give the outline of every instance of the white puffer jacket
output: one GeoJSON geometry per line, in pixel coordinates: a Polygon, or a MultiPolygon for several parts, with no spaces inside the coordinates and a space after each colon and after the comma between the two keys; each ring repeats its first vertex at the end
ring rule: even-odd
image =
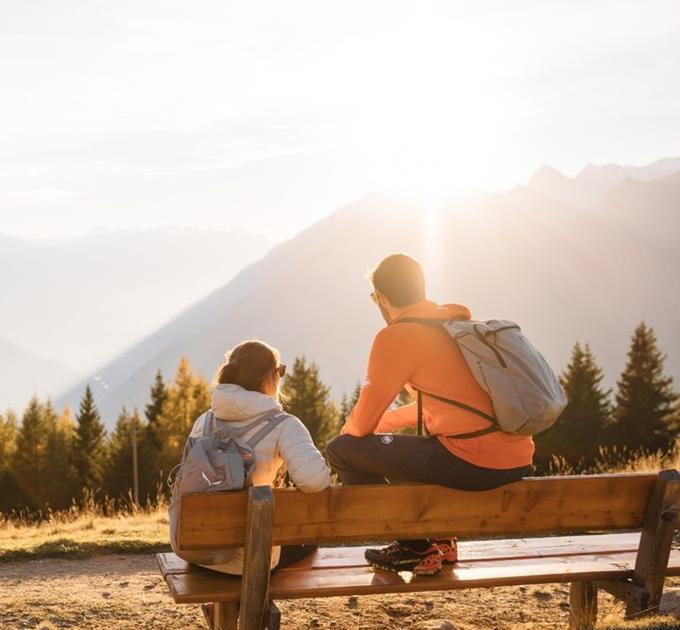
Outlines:
{"type": "MultiPolygon", "coordinates": [[[[314,444],[308,430],[298,418],[291,416],[276,427],[255,446],[255,466],[252,477],[252,485],[271,485],[281,467],[285,464],[289,474],[296,487],[305,492],[318,492],[331,485],[330,472],[323,457],[314,444]]],[[[245,426],[257,417],[280,407],[279,403],[273,398],[258,392],[248,391],[237,385],[229,384],[220,384],[212,388],[212,410],[216,417],[237,427],[245,426]]],[[[234,549],[234,556],[230,561],[216,565],[211,565],[207,568],[233,574],[242,575],[243,559],[243,549],[234,549]]],[[[206,416],[202,415],[195,423],[191,433],[191,437],[201,437],[203,429],[203,422],[206,416]]],[[[280,547],[275,547],[272,552],[272,569],[279,563],[280,547]]],[[[257,426],[243,436],[246,440],[261,428],[257,426]]]]}

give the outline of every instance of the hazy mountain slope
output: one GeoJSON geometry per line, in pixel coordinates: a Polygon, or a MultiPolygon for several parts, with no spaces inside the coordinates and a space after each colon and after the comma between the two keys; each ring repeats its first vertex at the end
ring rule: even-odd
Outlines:
{"type": "Polygon", "coordinates": [[[42,358],[23,348],[0,337],[0,372],[2,384],[0,398],[0,412],[11,408],[20,413],[31,396],[35,394],[42,398],[52,395],[70,385],[78,378],[77,374],[69,368],[59,363],[42,358]]]}
{"type": "Polygon", "coordinates": [[[674,158],[665,158],[648,165],[636,167],[611,164],[600,166],[589,164],[574,177],[567,177],[554,168],[546,165],[539,168],[529,181],[528,186],[533,189],[567,203],[582,206],[588,206],[600,202],[604,196],[629,178],[642,182],[663,178],[671,175],[680,171],[680,157],[674,158]]]}
{"type": "MultiPolygon", "coordinates": [[[[226,348],[251,335],[271,341],[282,350],[284,361],[291,362],[295,355],[304,354],[317,361],[337,396],[350,389],[363,372],[371,339],[382,322],[369,297],[370,287],[363,277],[367,269],[388,252],[404,250],[420,258],[428,266],[432,297],[441,301],[456,301],[468,304],[478,318],[501,316],[519,321],[551,361],[560,369],[566,363],[572,343],[578,339],[591,343],[612,382],[623,365],[631,330],[643,318],[656,328],[674,374],[680,375],[678,340],[680,303],[675,272],[680,266],[678,248],[660,252],[661,234],[651,233],[644,239],[618,221],[617,210],[621,203],[614,194],[594,210],[584,212],[525,187],[490,197],[474,205],[450,207],[438,217],[390,199],[371,196],[340,210],[276,249],[152,337],[147,347],[139,346],[99,372],[112,388],[97,395],[109,423],[122,405],[143,404],[156,368],[171,376],[181,355],[187,355],[198,369],[210,377],[226,348]]],[[[664,221],[666,234],[678,234],[678,215],[651,207],[649,201],[666,194],[650,183],[626,212],[641,222],[664,221]]],[[[75,388],[69,399],[76,400],[83,388],[75,388]]]]}
{"type": "MultiPolygon", "coordinates": [[[[168,227],[150,230],[105,232],[79,237],[26,242],[8,237],[0,238],[0,283],[4,307],[0,311],[0,331],[8,338],[38,354],[55,357],[83,372],[91,371],[98,365],[128,348],[213,289],[228,281],[239,269],[263,256],[272,246],[266,239],[241,232],[223,232],[168,227]]],[[[0,382],[0,398],[4,391],[0,382]]]]}

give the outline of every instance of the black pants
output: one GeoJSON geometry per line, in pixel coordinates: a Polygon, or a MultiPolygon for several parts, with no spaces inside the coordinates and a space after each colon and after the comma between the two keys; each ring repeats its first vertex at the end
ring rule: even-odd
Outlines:
{"type": "MultiPolygon", "coordinates": [[[[474,491],[488,490],[516,481],[529,474],[530,466],[502,470],[478,467],[455,456],[442,445],[436,437],[385,435],[372,435],[360,438],[341,434],[328,444],[327,453],[331,466],[337,471],[344,485],[380,483],[417,482],[437,484],[461,490],[474,491]]],[[[399,541],[414,549],[422,550],[429,545],[429,541],[399,541]]]]}
{"type": "Polygon", "coordinates": [[[273,570],[274,571],[285,568],[306,557],[318,549],[318,545],[282,545],[279,562],[273,570]]]}

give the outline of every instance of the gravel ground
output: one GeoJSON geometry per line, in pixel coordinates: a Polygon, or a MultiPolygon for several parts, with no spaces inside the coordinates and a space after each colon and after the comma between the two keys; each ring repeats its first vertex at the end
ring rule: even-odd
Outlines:
{"type": "MultiPolygon", "coordinates": [[[[106,555],[83,560],[38,560],[0,564],[0,629],[42,628],[122,629],[157,628],[185,630],[205,628],[197,605],[175,605],[158,571],[152,555],[106,555]]],[[[532,587],[517,587],[417,594],[347,597],[279,602],[282,612],[284,629],[325,628],[337,630],[401,629],[432,630],[513,630],[519,628],[538,630],[554,630],[567,627],[568,603],[568,585],[545,585],[532,587]]],[[[600,595],[601,620],[612,621],[621,618],[622,608],[605,595],[600,595]]],[[[671,607],[680,606],[680,596],[670,588],[669,601],[671,607]]]]}

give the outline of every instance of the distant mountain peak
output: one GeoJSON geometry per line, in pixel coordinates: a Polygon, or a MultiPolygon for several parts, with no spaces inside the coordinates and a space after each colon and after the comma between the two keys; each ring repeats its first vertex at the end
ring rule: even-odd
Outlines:
{"type": "Polygon", "coordinates": [[[647,165],[639,166],[622,165],[614,163],[598,164],[589,163],[574,177],[567,177],[553,167],[544,165],[539,168],[529,181],[528,186],[545,194],[570,204],[587,207],[597,203],[605,196],[623,184],[625,180],[630,179],[636,182],[647,182],[658,179],[667,178],[680,171],[680,157],[664,158],[647,165]]]}
{"type": "Polygon", "coordinates": [[[528,185],[531,186],[535,186],[540,183],[549,182],[560,180],[568,179],[566,176],[553,166],[546,164],[542,164],[530,178],[528,185]]]}

